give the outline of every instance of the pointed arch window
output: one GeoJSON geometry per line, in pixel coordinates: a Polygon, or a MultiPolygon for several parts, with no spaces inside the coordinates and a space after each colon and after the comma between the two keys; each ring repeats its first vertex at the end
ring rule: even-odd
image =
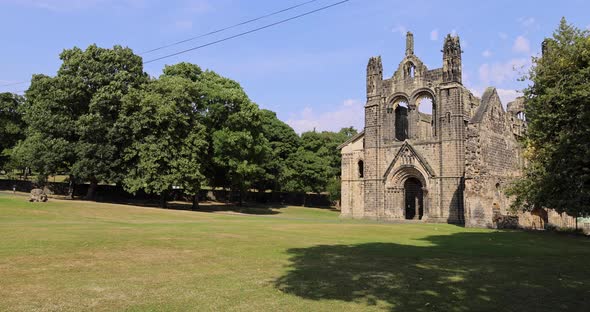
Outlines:
{"type": "Polygon", "coordinates": [[[416,67],[412,62],[408,61],[405,66],[405,77],[410,78],[414,78],[415,76],[416,71],[416,67]]]}
{"type": "Polygon", "coordinates": [[[408,118],[409,108],[408,104],[405,100],[401,99],[393,104],[395,115],[395,121],[394,125],[395,137],[398,141],[403,141],[409,138],[409,125],[408,118]]]}
{"type": "Polygon", "coordinates": [[[437,136],[436,129],[436,108],[434,99],[429,92],[422,92],[415,97],[415,101],[418,113],[418,124],[417,126],[418,136],[422,138],[428,138],[437,136]]]}

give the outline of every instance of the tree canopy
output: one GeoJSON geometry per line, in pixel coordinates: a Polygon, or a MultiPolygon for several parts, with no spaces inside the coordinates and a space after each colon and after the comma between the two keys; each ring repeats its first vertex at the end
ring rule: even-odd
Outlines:
{"type": "Polygon", "coordinates": [[[524,207],[528,209],[547,207],[576,216],[590,215],[590,32],[576,28],[563,19],[551,38],[544,40],[542,57],[533,58],[534,64],[528,76],[532,83],[525,91],[528,132],[525,142],[525,155],[528,160],[524,178],[516,183],[511,189],[510,194],[516,195],[515,207],[524,207]]]}

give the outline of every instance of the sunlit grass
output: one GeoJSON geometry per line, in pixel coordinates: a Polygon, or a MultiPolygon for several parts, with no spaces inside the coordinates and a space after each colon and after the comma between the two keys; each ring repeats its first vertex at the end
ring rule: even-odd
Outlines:
{"type": "Polygon", "coordinates": [[[47,203],[28,203],[25,198],[0,193],[0,311],[187,311],[467,311],[472,310],[527,311],[589,310],[590,282],[590,244],[588,239],[541,233],[501,232],[483,229],[467,229],[450,225],[422,224],[393,224],[340,220],[337,211],[298,207],[272,208],[273,214],[208,213],[83,202],[51,201],[47,203]]]}

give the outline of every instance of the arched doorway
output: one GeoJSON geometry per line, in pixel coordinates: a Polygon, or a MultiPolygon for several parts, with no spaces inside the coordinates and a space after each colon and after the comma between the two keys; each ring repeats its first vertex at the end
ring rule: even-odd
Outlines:
{"type": "Polygon", "coordinates": [[[396,168],[392,167],[388,169],[386,173],[385,194],[384,209],[383,216],[390,219],[427,220],[430,212],[430,203],[428,187],[427,172],[420,169],[411,163],[418,161],[412,157],[412,153],[401,151],[394,163],[398,163],[402,166],[396,168]]]}
{"type": "Polygon", "coordinates": [[[404,182],[404,193],[405,197],[404,201],[405,213],[404,211],[405,219],[412,220],[421,220],[424,214],[424,201],[423,186],[421,182],[417,178],[411,177],[404,182]]]}

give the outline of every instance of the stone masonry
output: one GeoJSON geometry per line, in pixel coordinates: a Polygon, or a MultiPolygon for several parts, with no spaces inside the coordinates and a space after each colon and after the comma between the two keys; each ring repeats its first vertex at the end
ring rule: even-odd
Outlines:
{"type": "Polygon", "coordinates": [[[413,220],[465,224],[469,226],[493,226],[494,216],[506,214],[509,202],[502,191],[508,182],[519,176],[524,165],[518,140],[526,132],[523,99],[509,103],[505,112],[495,88],[488,88],[480,99],[462,85],[461,47],[459,38],[448,35],[445,39],[442,52],[442,68],[428,69],[414,53],[414,39],[412,33],[408,33],[406,39],[406,53],[392,77],[384,80],[381,56],[370,58],[367,68],[367,101],[365,107],[365,126],[363,131],[340,146],[342,155],[342,189],[341,212],[343,217],[389,220],[413,220]]]}

